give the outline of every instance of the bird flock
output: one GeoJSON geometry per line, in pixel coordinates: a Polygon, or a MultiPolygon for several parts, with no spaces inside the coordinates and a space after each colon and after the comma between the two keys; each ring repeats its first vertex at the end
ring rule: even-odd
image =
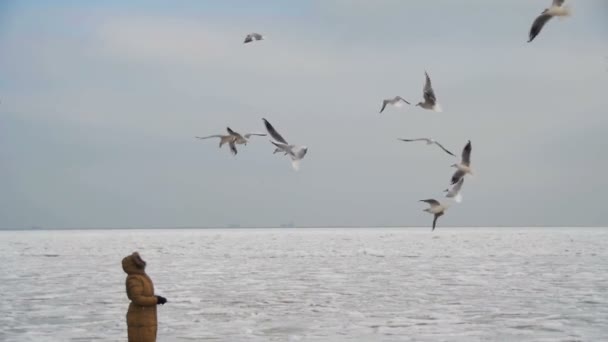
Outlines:
{"type": "MultiPolygon", "coordinates": [[[[305,157],[308,151],[308,146],[291,144],[282,136],[266,118],[262,118],[267,134],[258,132],[241,134],[226,126],[227,134],[217,134],[200,137],[196,136],[195,138],[203,140],[214,138],[219,138],[219,148],[228,143],[230,151],[235,156],[238,152],[236,145],[246,145],[252,136],[270,136],[270,142],[275,148],[273,154],[279,153],[290,158],[293,169],[299,170],[301,160],[305,157]]],[[[445,197],[459,204],[463,198],[461,191],[464,182],[465,176],[474,174],[471,165],[472,142],[468,140],[462,151],[460,162],[450,165],[456,169],[450,180],[450,187],[444,190],[445,197]]],[[[529,32],[528,43],[532,42],[539,34],[548,21],[554,17],[565,17],[571,14],[570,8],[563,5],[566,0],[552,0],[551,6],[543,11],[533,22],[529,32]]],[[[439,113],[443,111],[432,86],[431,79],[427,71],[425,71],[425,81],[423,89],[423,100],[414,105],[423,109],[439,113]]],[[[420,200],[430,206],[423,211],[433,214],[432,231],[435,230],[438,218],[444,215],[450,206],[450,202],[443,202],[431,198],[420,200]]],[[[412,104],[401,96],[383,99],[379,113],[383,113],[388,105],[395,107],[401,107],[405,104],[410,105],[412,104]]],[[[398,140],[405,142],[415,142],[422,141],[429,145],[435,145],[450,156],[457,157],[434,138],[415,138],[411,139],[399,138],[398,140]]],[[[246,35],[243,44],[247,44],[267,39],[260,33],[253,32],[246,35]]]]}

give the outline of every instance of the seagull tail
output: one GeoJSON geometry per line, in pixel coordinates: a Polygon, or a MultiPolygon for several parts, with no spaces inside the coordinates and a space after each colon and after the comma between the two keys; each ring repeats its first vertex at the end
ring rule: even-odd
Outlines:
{"type": "Polygon", "coordinates": [[[292,160],[292,166],[295,171],[298,171],[300,167],[300,160],[292,160]]]}
{"type": "Polygon", "coordinates": [[[433,111],[438,112],[442,112],[443,110],[440,104],[436,103],[433,108],[433,111]]]}
{"type": "Polygon", "coordinates": [[[459,193],[454,197],[454,201],[457,203],[461,203],[463,198],[463,196],[459,193]]]}

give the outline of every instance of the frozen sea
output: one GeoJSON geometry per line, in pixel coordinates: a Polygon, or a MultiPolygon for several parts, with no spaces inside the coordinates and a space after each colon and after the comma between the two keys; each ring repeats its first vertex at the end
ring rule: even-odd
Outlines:
{"type": "Polygon", "coordinates": [[[148,262],[148,273],[154,281],[157,293],[169,298],[168,304],[159,307],[158,341],[608,341],[608,228],[440,228],[431,234],[429,229],[219,229],[195,230],[0,231],[0,341],[126,341],[125,315],[128,304],[124,287],[125,275],[121,268],[121,258],[137,249],[148,262]]]}

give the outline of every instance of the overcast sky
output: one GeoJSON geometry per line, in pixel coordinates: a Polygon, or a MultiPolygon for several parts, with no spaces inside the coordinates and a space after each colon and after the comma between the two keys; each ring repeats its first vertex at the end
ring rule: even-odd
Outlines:
{"type": "Polygon", "coordinates": [[[470,138],[475,175],[463,184],[464,203],[453,205],[439,223],[446,226],[513,225],[608,225],[605,196],[608,191],[608,3],[604,0],[567,1],[573,8],[573,17],[550,21],[533,43],[526,43],[530,23],[551,2],[547,0],[490,1],[357,1],[335,0],[300,1],[113,1],[89,2],[61,1],[2,1],[0,9],[0,227],[157,227],[180,226],[272,226],[290,222],[300,225],[368,225],[427,226],[432,222],[419,199],[440,198],[450,179],[455,160],[434,147],[398,142],[396,137],[433,137],[458,154],[470,138]],[[267,138],[255,138],[234,157],[215,140],[199,141],[193,136],[223,133],[227,125],[240,132],[263,131],[262,117],[269,119],[288,141],[310,147],[298,173],[293,171],[287,158],[275,154],[267,138]],[[425,69],[429,72],[443,113],[426,112],[418,107],[390,108],[378,115],[382,98],[400,95],[414,103],[421,100],[425,69]],[[266,41],[243,45],[243,37],[252,30],[268,36],[266,41]]]}

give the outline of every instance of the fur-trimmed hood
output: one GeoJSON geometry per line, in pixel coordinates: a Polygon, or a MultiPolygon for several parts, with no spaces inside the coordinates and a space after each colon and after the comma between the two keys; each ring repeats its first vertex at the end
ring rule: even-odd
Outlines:
{"type": "Polygon", "coordinates": [[[135,274],[145,274],[146,263],[141,257],[138,252],[133,252],[131,255],[127,256],[122,259],[122,267],[125,273],[130,274],[128,275],[135,274]]]}

